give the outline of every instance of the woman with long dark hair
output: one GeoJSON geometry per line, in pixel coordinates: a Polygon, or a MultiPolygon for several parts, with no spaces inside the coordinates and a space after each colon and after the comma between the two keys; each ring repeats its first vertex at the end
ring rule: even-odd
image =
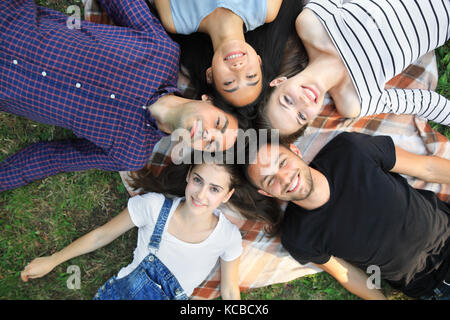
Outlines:
{"type": "MultiPolygon", "coordinates": [[[[294,22],[302,7],[303,0],[283,0],[277,16],[272,15],[275,19],[270,23],[266,23],[251,31],[247,29],[245,35],[242,31],[242,22],[234,27],[238,27],[241,35],[245,37],[246,46],[253,48],[248,52],[256,52],[259,58],[257,77],[252,78],[254,83],[259,78],[258,90],[250,86],[240,86],[238,91],[227,92],[223,89],[231,90],[237,87],[232,75],[227,81],[217,81],[228,74],[221,69],[215,69],[214,61],[218,61],[219,52],[215,49],[215,38],[221,35],[218,33],[210,34],[202,32],[197,32],[188,35],[178,34],[172,34],[172,38],[180,44],[181,50],[181,57],[180,61],[195,92],[190,96],[199,98],[202,94],[206,93],[213,97],[215,105],[227,111],[234,109],[239,116],[248,120],[254,119],[257,105],[269,80],[278,75],[288,37],[295,34],[294,22]],[[251,99],[244,99],[240,91],[244,91],[247,96],[251,93],[251,99]],[[238,105],[242,108],[232,108],[238,105]]],[[[223,32],[228,30],[232,23],[228,23],[219,31],[223,32]]],[[[273,6],[277,1],[269,1],[267,3],[273,6]]],[[[255,72],[247,74],[253,77],[255,72]]],[[[164,25],[164,17],[160,16],[164,25]]],[[[242,58],[236,56],[238,60],[242,58]]]]}
{"type": "Polygon", "coordinates": [[[337,110],[344,117],[352,118],[384,113],[413,114],[446,125],[450,124],[450,101],[433,91],[425,90],[385,89],[386,82],[401,72],[410,64],[424,54],[446,43],[449,38],[450,28],[450,4],[448,0],[381,0],[375,1],[311,0],[296,20],[296,27],[298,35],[307,50],[309,62],[306,68],[292,78],[280,77],[271,81],[266,101],[263,102],[259,111],[266,118],[273,128],[280,129],[280,136],[287,136],[300,131],[320,113],[326,93],[333,99],[337,110]]]}
{"type": "Polygon", "coordinates": [[[261,65],[262,60],[255,49],[246,42],[244,33],[255,29],[263,24],[272,22],[278,14],[282,0],[234,0],[220,1],[206,0],[196,1],[174,0],[153,0],[161,21],[167,31],[174,34],[189,34],[200,32],[208,35],[211,40],[214,53],[204,76],[229,103],[237,107],[242,107],[255,101],[259,95],[263,86],[261,65]]]}
{"type": "MultiPolygon", "coordinates": [[[[239,166],[203,162],[199,164],[189,165],[171,165],[158,177],[152,176],[148,170],[142,170],[136,174],[135,186],[151,191],[131,198],[126,209],[109,222],[85,235],[51,256],[35,259],[25,267],[21,274],[23,281],[44,276],[61,263],[104,246],[135,226],[139,228],[137,245],[132,263],[123,268],[100,288],[94,298],[104,300],[187,299],[193,291],[207,276],[219,259],[221,266],[221,291],[223,299],[240,299],[238,279],[239,258],[242,252],[242,240],[238,228],[229,221],[218,208],[222,204],[231,202],[235,208],[245,214],[256,214],[256,209],[262,206],[247,191],[239,166]]],[[[280,210],[276,203],[272,202],[272,206],[266,206],[266,212],[278,218],[280,210]]],[[[273,217],[271,223],[277,221],[273,217]]]]}

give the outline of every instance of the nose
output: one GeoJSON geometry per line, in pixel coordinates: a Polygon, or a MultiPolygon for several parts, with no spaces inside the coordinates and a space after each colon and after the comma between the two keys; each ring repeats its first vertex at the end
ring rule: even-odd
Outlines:
{"type": "Polygon", "coordinates": [[[204,130],[203,135],[203,139],[206,144],[210,144],[211,142],[211,147],[214,147],[214,143],[218,135],[218,134],[217,130],[211,129],[209,130],[204,130]]]}
{"type": "Polygon", "coordinates": [[[278,176],[278,180],[282,189],[282,191],[287,189],[288,188],[291,181],[291,180],[288,174],[279,173],[278,176]]]}
{"type": "Polygon", "coordinates": [[[231,68],[235,70],[240,70],[244,65],[244,61],[237,61],[231,64],[231,68]]]}
{"type": "Polygon", "coordinates": [[[204,200],[206,196],[206,192],[207,188],[206,186],[202,186],[201,188],[196,195],[196,198],[203,203],[203,199],[204,200]]]}

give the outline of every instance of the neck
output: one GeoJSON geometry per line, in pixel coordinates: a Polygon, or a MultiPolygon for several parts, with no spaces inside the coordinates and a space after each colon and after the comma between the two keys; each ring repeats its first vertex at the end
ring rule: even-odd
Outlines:
{"type": "Polygon", "coordinates": [[[214,219],[215,217],[213,213],[214,212],[208,212],[208,211],[196,213],[194,213],[188,210],[187,206],[185,201],[183,201],[177,209],[177,213],[179,217],[183,222],[184,220],[185,225],[199,226],[210,225],[214,219]]]}
{"type": "Polygon", "coordinates": [[[148,108],[152,116],[156,121],[160,130],[166,133],[171,134],[176,128],[177,121],[179,114],[180,106],[190,100],[172,94],[168,94],[160,98],[153,104],[148,108]]]}
{"type": "Polygon", "coordinates": [[[311,59],[307,67],[301,73],[304,75],[311,75],[312,79],[316,79],[320,88],[325,92],[333,91],[333,89],[340,86],[344,79],[346,70],[339,64],[335,57],[319,57],[317,58],[311,59]]]}
{"type": "Polygon", "coordinates": [[[322,206],[327,203],[330,197],[330,187],[327,178],[320,172],[310,167],[312,180],[313,189],[311,193],[307,199],[292,202],[307,210],[313,210],[318,208],[322,206]]]}
{"type": "Polygon", "coordinates": [[[204,19],[203,19],[199,27],[199,31],[206,33],[210,36],[213,45],[214,51],[218,48],[224,43],[230,40],[240,40],[245,41],[245,38],[243,30],[243,21],[240,17],[229,10],[224,8],[218,8],[214,11],[204,19]]]}

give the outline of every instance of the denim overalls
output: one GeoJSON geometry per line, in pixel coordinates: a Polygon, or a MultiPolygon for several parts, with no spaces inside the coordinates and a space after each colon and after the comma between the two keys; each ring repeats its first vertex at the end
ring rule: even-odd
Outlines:
{"type": "Polygon", "coordinates": [[[98,291],[93,300],[186,300],[188,298],[178,281],[166,266],[154,255],[159,248],[162,235],[172,204],[172,199],[165,198],[165,200],[149,243],[150,252],[134,270],[128,275],[119,279],[115,276],[108,280],[98,291]]]}

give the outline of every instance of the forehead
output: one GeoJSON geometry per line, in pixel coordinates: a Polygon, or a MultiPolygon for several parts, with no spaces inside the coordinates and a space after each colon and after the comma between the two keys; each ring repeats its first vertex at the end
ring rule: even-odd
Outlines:
{"type": "Polygon", "coordinates": [[[195,165],[192,169],[192,173],[199,176],[208,184],[212,184],[220,186],[224,188],[228,186],[230,180],[230,176],[227,170],[223,166],[219,166],[214,164],[201,164],[195,165]]]}
{"type": "Polygon", "coordinates": [[[272,145],[266,144],[265,146],[261,146],[257,153],[257,157],[253,163],[249,165],[249,176],[253,179],[257,180],[262,176],[271,175],[275,174],[278,170],[278,164],[280,157],[287,156],[292,156],[292,152],[284,146],[276,145],[272,145]]]}
{"type": "Polygon", "coordinates": [[[236,91],[232,92],[227,92],[222,89],[220,85],[216,85],[220,93],[228,102],[232,104],[236,107],[243,107],[248,105],[252,103],[257,100],[262,90],[262,80],[260,79],[258,83],[254,86],[248,86],[245,81],[239,83],[239,87],[236,91]]]}

